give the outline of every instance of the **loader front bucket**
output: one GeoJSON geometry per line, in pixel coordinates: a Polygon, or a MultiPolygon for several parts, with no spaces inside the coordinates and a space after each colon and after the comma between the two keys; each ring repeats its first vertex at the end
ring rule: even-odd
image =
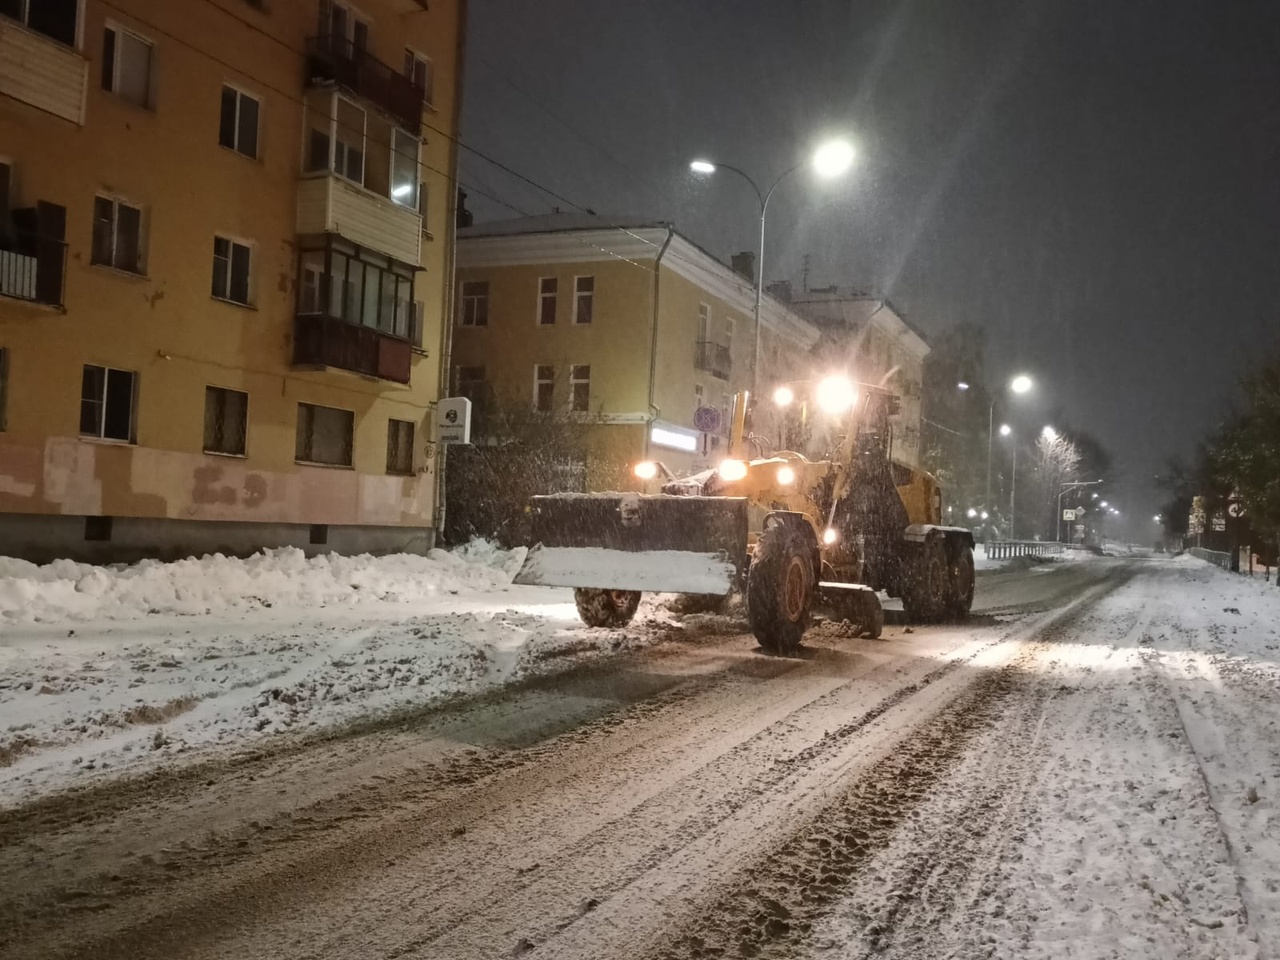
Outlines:
{"type": "Polygon", "coordinates": [[[531,502],[533,547],[513,582],[520,584],[642,591],[727,595],[744,571],[747,560],[747,500],[743,498],[625,494],[563,494],[534,497],[531,502]]]}

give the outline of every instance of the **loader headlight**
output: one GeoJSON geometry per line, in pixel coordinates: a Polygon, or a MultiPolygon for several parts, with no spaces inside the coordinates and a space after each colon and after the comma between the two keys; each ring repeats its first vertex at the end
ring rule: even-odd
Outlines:
{"type": "Polygon", "coordinates": [[[857,389],[849,378],[837,374],[825,378],[818,383],[815,392],[815,399],[820,409],[829,414],[839,414],[850,410],[857,401],[857,389]]]}
{"type": "Polygon", "coordinates": [[[641,461],[634,466],[633,472],[636,477],[643,480],[648,480],[653,478],[657,475],[658,469],[657,464],[652,461],[641,461]]]}
{"type": "Polygon", "coordinates": [[[773,398],[774,403],[779,407],[787,407],[794,401],[795,397],[794,392],[791,387],[783,385],[779,387],[774,391],[773,398]]]}
{"type": "Polygon", "coordinates": [[[746,477],[748,471],[748,467],[745,461],[733,459],[725,459],[720,465],[718,471],[720,478],[728,482],[732,482],[740,480],[746,477]]]}
{"type": "Polygon", "coordinates": [[[788,466],[783,466],[778,469],[776,477],[779,484],[784,486],[792,484],[795,480],[795,473],[792,467],[788,466]]]}
{"type": "Polygon", "coordinates": [[[827,528],[822,535],[823,543],[828,546],[836,542],[838,535],[837,531],[833,528],[827,528]]]}

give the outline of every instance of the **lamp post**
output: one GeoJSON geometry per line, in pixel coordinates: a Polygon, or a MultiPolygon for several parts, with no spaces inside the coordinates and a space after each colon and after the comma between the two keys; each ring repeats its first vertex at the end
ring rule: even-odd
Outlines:
{"type": "MultiPolygon", "coordinates": [[[[797,164],[779,174],[766,191],[762,191],[753,178],[738,167],[697,158],[689,164],[694,173],[708,175],[723,169],[736,174],[746,181],[755,192],[760,205],[758,246],[756,264],[754,317],[755,339],[753,366],[753,389],[758,394],[760,386],[761,320],[762,287],[764,274],[764,249],[766,220],[769,201],[777,187],[789,176],[803,167],[804,163],[797,164]]],[[[852,164],[855,155],[853,147],[845,141],[832,141],[823,144],[815,151],[810,161],[819,176],[829,179],[842,175],[852,164]]]]}
{"type": "MultiPolygon", "coordinates": [[[[994,427],[994,411],[998,398],[993,396],[989,409],[988,450],[985,500],[989,505],[991,501],[992,460],[994,427]]],[[[1019,374],[1008,383],[1007,389],[1016,394],[1022,394],[1031,390],[1034,384],[1031,378],[1024,374],[1019,374]]],[[[957,386],[963,391],[969,388],[968,383],[962,383],[957,386]]]]}
{"type": "MultiPolygon", "coordinates": [[[[1016,480],[1017,440],[1015,436],[1012,440],[1012,466],[1010,492],[1010,517],[1009,540],[1016,540],[1016,480]]],[[[1007,424],[1001,424],[1000,433],[1002,437],[1008,438],[1013,436],[1012,428],[1007,424]]]]}

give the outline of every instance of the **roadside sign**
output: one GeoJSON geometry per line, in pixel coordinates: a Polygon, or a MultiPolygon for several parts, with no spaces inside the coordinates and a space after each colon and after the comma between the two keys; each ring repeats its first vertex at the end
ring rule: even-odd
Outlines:
{"type": "Polygon", "coordinates": [[[722,414],[718,408],[707,406],[700,406],[694,412],[694,426],[700,431],[707,433],[718,433],[721,429],[722,414]]]}
{"type": "Polygon", "coordinates": [[[1215,515],[1212,519],[1212,530],[1215,532],[1225,532],[1226,526],[1226,520],[1224,516],[1220,515],[1215,515]]]}
{"type": "Polygon", "coordinates": [[[470,444],[471,415],[472,405],[470,399],[463,397],[443,398],[437,402],[436,419],[437,441],[442,444],[470,444]]]}
{"type": "Polygon", "coordinates": [[[1243,504],[1238,502],[1231,502],[1228,507],[1228,512],[1232,518],[1239,518],[1246,515],[1246,510],[1243,504]]]}
{"type": "Polygon", "coordinates": [[[1077,511],[1073,509],[1064,509],[1062,519],[1065,521],[1073,521],[1077,519],[1077,511]]]}

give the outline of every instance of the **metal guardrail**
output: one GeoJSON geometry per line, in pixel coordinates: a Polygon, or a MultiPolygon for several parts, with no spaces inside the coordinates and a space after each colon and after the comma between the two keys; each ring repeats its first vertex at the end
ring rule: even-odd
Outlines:
{"type": "Polygon", "coordinates": [[[60,307],[63,302],[67,256],[67,244],[62,240],[46,237],[28,231],[11,229],[0,234],[0,295],[17,299],[60,307]]]}
{"type": "Polygon", "coordinates": [[[1009,559],[1025,556],[1055,556],[1063,554],[1064,544],[1054,541],[1027,541],[998,540],[986,542],[986,555],[988,559],[1009,559]]]}
{"type": "Polygon", "coordinates": [[[1193,547],[1188,551],[1194,556],[1200,559],[1213,564],[1225,570],[1231,570],[1231,555],[1229,552],[1213,551],[1197,547],[1193,547]]]}

